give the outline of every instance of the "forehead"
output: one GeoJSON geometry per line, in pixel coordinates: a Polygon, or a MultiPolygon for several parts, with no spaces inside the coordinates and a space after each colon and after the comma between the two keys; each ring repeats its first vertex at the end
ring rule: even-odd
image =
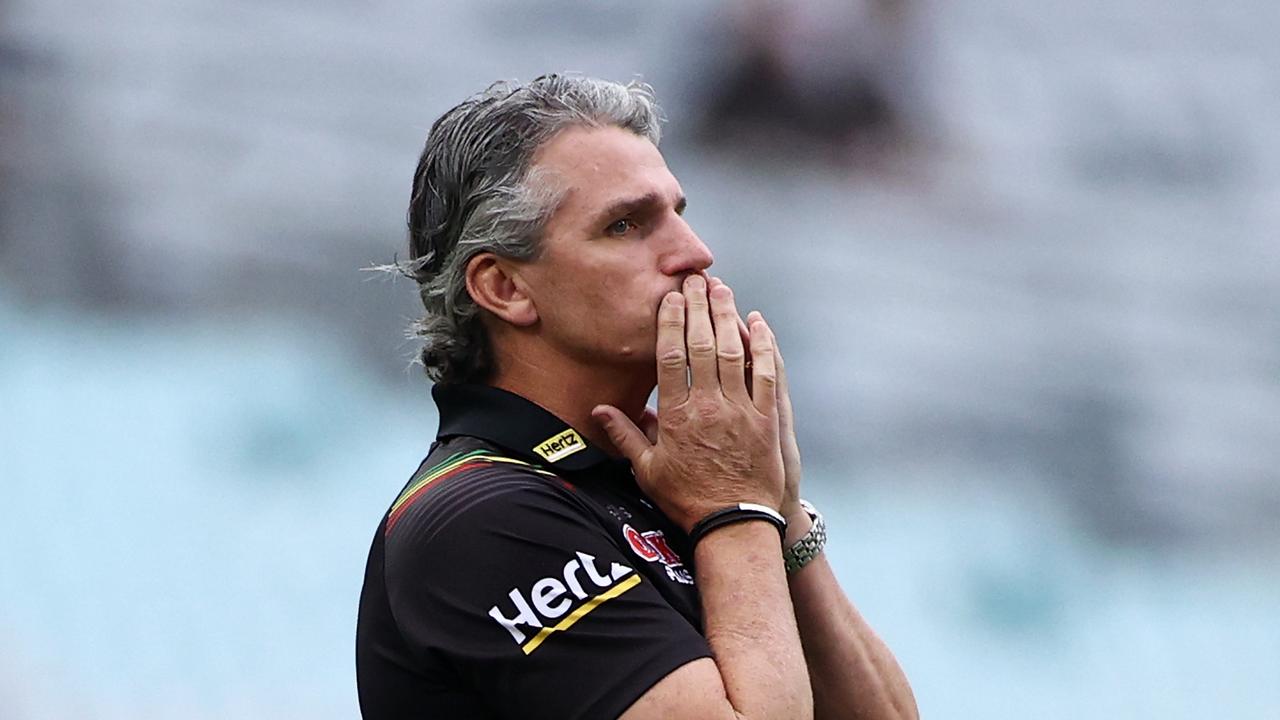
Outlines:
{"type": "Polygon", "coordinates": [[[534,157],[534,168],[547,172],[567,191],[550,222],[583,220],[620,200],[653,193],[673,203],[682,195],[679,183],[669,170],[659,150],[647,139],[622,128],[612,127],[597,128],[575,127],[560,132],[543,146],[534,157]]]}

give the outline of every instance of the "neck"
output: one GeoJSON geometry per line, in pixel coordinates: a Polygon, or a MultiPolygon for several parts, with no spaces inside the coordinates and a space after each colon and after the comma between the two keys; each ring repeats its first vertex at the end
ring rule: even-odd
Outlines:
{"type": "Polygon", "coordinates": [[[590,365],[563,358],[530,360],[500,355],[497,370],[489,384],[521,396],[539,405],[563,420],[576,430],[590,443],[615,456],[620,454],[591,414],[596,405],[606,404],[616,407],[638,424],[654,384],[653,370],[646,372],[643,367],[590,365]]]}

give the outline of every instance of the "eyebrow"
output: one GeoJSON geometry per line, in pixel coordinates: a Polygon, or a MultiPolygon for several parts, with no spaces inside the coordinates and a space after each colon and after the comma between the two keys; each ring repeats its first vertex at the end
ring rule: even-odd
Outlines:
{"type": "MultiPolygon", "coordinates": [[[[650,192],[640,196],[620,199],[613,202],[604,210],[599,213],[595,224],[603,224],[624,216],[640,213],[650,210],[661,203],[661,195],[656,192],[650,192]]],[[[682,212],[687,205],[687,197],[682,195],[677,199],[676,206],[677,212],[682,212]]]]}

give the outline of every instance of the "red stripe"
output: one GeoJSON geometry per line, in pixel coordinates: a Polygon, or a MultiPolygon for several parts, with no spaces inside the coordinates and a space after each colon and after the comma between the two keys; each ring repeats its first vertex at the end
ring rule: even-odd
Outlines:
{"type": "Polygon", "coordinates": [[[400,507],[389,516],[385,533],[389,534],[399,518],[415,501],[428,488],[440,481],[472,467],[492,464],[492,461],[480,460],[478,461],[469,461],[439,476],[417,488],[408,496],[404,500],[400,507]]]}

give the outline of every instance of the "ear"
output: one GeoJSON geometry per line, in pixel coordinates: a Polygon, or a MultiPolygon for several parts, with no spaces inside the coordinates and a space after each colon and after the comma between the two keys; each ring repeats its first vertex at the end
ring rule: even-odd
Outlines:
{"type": "Polygon", "coordinates": [[[475,302],[501,320],[518,327],[528,327],[538,320],[537,312],[531,298],[513,272],[513,267],[505,260],[492,253],[479,253],[469,261],[466,270],[467,290],[475,302]]]}

